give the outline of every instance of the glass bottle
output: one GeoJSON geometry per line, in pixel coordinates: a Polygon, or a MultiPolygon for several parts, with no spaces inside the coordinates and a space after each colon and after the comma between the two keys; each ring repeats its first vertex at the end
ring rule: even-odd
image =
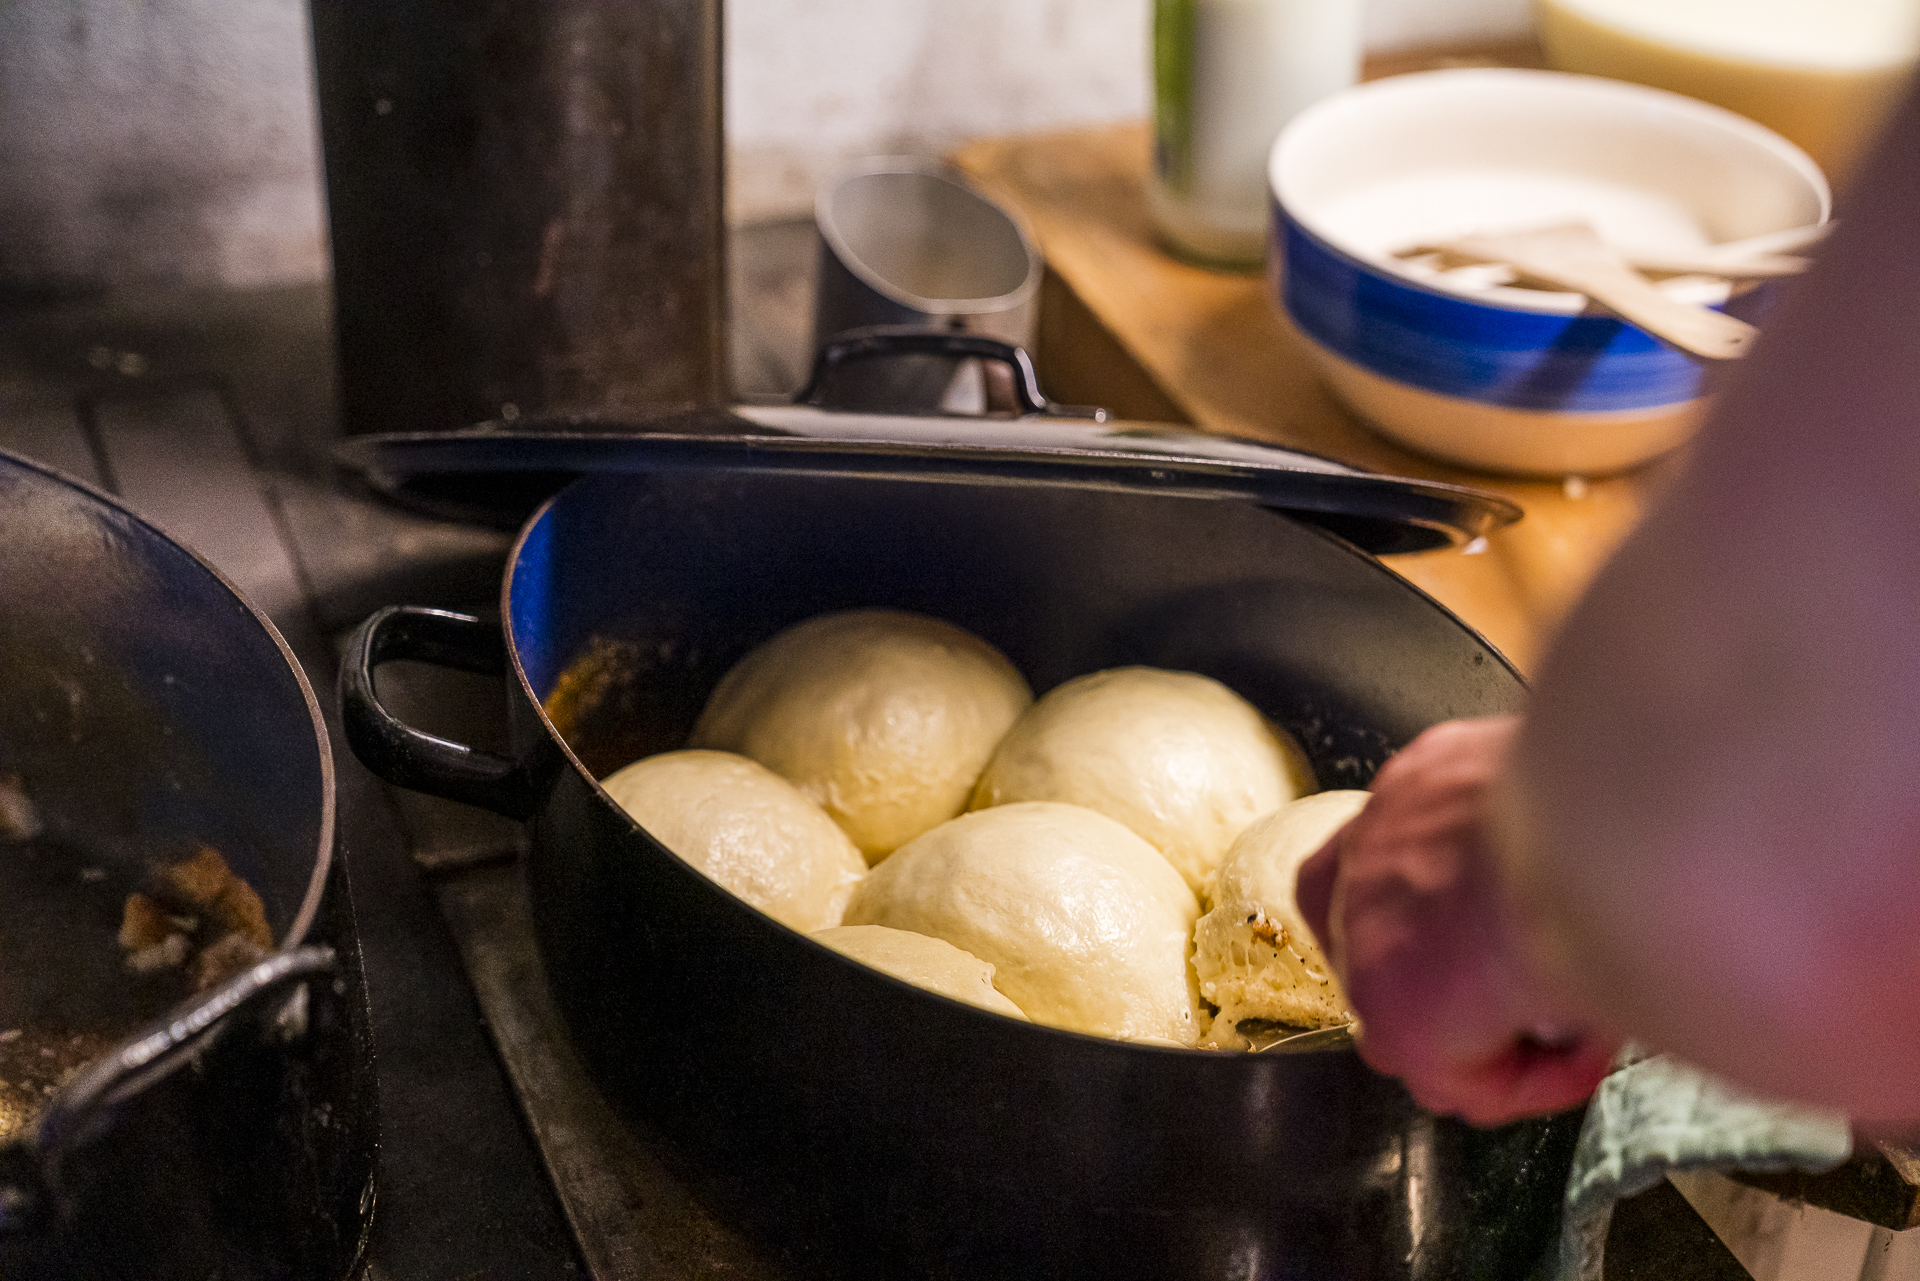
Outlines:
{"type": "Polygon", "coordinates": [[[1155,0],[1153,11],[1154,146],[1150,207],[1159,234],[1176,253],[1207,265],[1254,269],[1263,261],[1267,234],[1267,157],[1280,130],[1301,108],[1358,80],[1362,51],[1362,0],[1155,0]]]}

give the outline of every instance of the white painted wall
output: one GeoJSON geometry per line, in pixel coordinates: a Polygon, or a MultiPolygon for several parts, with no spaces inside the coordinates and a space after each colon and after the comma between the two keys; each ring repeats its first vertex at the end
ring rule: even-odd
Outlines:
{"type": "Polygon", "coordinates": [[[908,152],[937,154],[965,138],[1140,116],[1145,110],[1146,0],[727,0],[726,110],[729,135],[729,206],[736,222],[808,212],[816,183],[860,156],[908,152]]]}
{"type": "Polygon", "coordinates": [[[0,287],[77,287],[133,281],[199,286],[255,286],[319,278],[326,263],[304,0],[0,0],[0,287]]]}
{"type": "MultiPolygon", "coordinates": [[[[262,285],[320,278],[326,266],[304,0],[0,0],[0,287],[156,282],[198,287],[262,285]]],[[[737,221],[806,215],[816,183],[859,156],[902,151],[937,153],[973,136],[1138,117],[1147,110],[1147,0],[726,0],[730,208],[737,221]]],[[[1370,0],[1369,42],[1379,49],[1517,33],[1526,29],[1528,0],[1370,0]]]]}
{"type": "Polygon", "coordinates": [[[1532,0],[1367,0],[1367,40],[1369,49],[1377,52],[1524,37],[1532,26],[1532,0]]]}
{"type": "MultiPolygon", "coordinates": [[[[861,156],[904,153],[937,154],[970,137],[1141,117],[1147,111],[1149,0],[726,0],[729,209],[736,223],[807,214],[816,185],[861,156]]],[[[1368,47],[1380,50],[1519,35],[1530,27],[1529,0],[1369,0],[1368,47]]]]}

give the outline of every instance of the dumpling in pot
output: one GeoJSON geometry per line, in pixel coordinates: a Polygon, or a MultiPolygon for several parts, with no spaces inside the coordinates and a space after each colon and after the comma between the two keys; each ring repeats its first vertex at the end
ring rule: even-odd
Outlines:
{"type": "Polygon", "coordinates": [[[784,776],[821,805],[874,864],[917,835],[960,813],[995,744],[1031,701],[1031,689],[1003,655],[973,634],[941,620],[896,610],[862,609],[818,616],[786,629],[747,654],[718,685],[692,732],[690,746],[740,752],[784,776]]]}
{"type": "Polygon", "coordinates": [[[1302,750],[1249,704],[1218,681],[1197,674],[1128,666],[1077,677],[1051,690],[1030,708],[1001,741],[974,791],[972,810],[1021,801],[1056,801],[1088,807],[1119,821],[1158,848],[1197,894],[1202,892],[1229,845],[1251,821],[1316,786],[1302,750]]]}
{"type": "Polygon", "coordinates": [[[1312,1027],[1346,1022],[1352,1018],[1343,992],[1298,908],[1294,887],[1299,867],[1366,805],[1371,793],[1337,789],[1296,800],[1252,824],[1233,844],[1212,887],[1212,908],[1196,925],[1194,962],[1202,995],[1220,1010],[1203,1039],[1208,1044],[1240,1049],[1249,1044],[1236,1025],[1249,1019],[1312,1027]]]}
{"type": "Polygon", "coordinates": [[[1025,1013],[993,986],[994,966],[940,939],[879,925],[848,925],[819,931],[811,935],[815,940],[855,960],[914,985],[1010,1017],[1026,1021],[1025,1013]]]}
{"type": "Polygon", "coordinates": [[[649,756],[622,768],[601,782],[604,791],[658,842],[729,891],[791,928],[810,932],[839,924],[845,907],[866,866],[858,850],[829,816],[793,785],[758,763],[731,753],[691,750],[649,756]]]}
{"type": "Polygon", "coordinates": [[[1026,802],[963,815],[919,837],[869,873],[847,909],[847,924],[879,924],[940,938],[994,966],[994,984],[1034,1021],[1110,1037],[1163,1039],[1190,1046],[1196,1038],[1197,1007],[1188,956],[1198,903],[1182,879],[1154,848],[1114,820],[1077,806],[1026,802]]]}

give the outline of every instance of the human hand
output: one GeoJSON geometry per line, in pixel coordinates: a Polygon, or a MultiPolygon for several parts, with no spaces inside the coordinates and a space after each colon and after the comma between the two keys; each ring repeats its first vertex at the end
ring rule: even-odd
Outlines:
{"type": "Polygon", "coordinates": [[[1604,1075],[1619,1044],[1557,999],[1528,965],[1501,890],[1497,865],[1487,841],[1487,798],[1519,721],[1499,718],[1445,723],[1423,733],[1380,768],[1369,804],[1301,868],[1296,886],[1300,908],[1339,976],[1360,1022],[1359,1053],[1373,1068],[1401,1079],[1422,1106],[1484,1125],[1560,1110],[1587,1099],[1604,1075]]]}

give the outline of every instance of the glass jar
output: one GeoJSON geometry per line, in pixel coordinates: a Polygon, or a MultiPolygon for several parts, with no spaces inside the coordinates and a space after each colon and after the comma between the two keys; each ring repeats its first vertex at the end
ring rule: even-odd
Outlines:
{"type": "Polygon", "coordinates": [[[1150,206],[1159,235],[1177,254],[1204,264],[1233,268],[1257,268],[1263,260],[1267,235],[1267,165],[1270,149],[1281,128],[1303,107],[1358,80],[1362,51],[1362,0],[1155,0],[1153,13],[1154,148],[1150,206]]]}

